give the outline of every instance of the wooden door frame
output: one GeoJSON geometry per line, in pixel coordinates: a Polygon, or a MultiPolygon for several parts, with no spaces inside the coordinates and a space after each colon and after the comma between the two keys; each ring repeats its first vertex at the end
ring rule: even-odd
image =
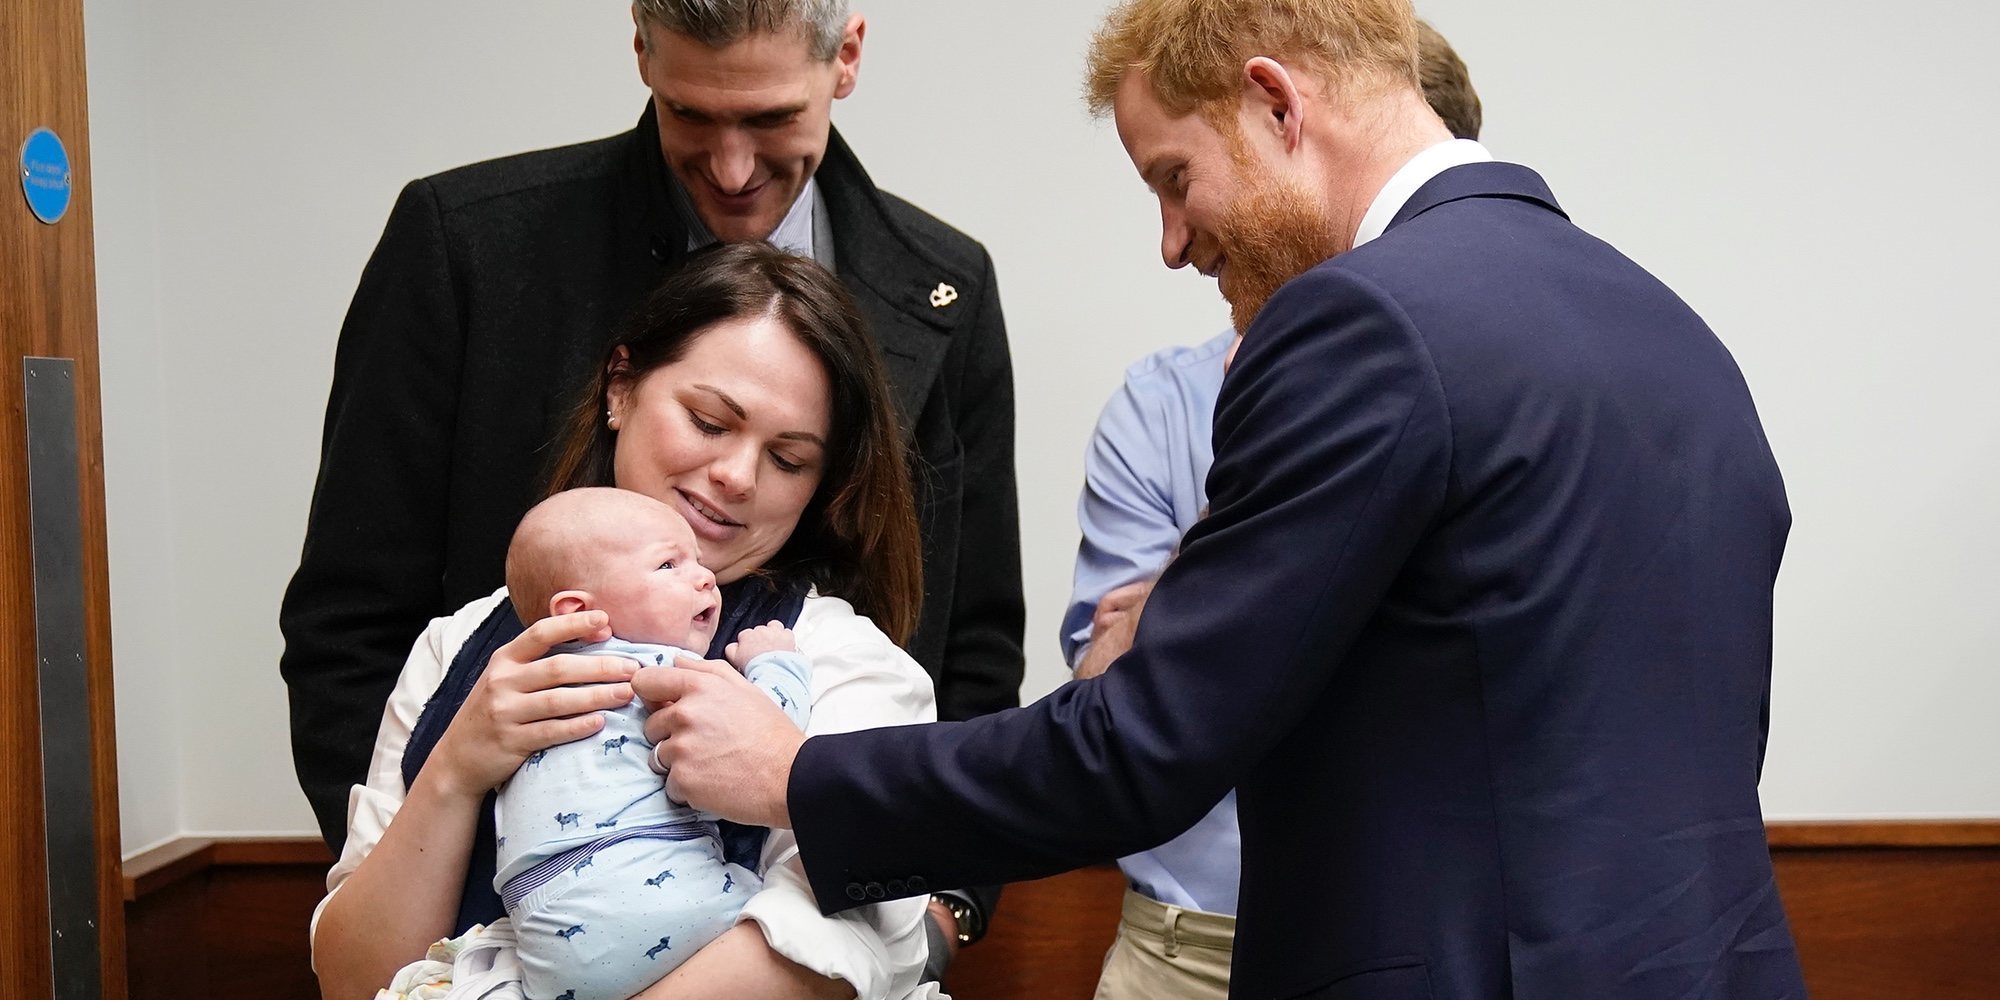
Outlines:
{"type": "Polygon", "coordinates": [[[11,813],[0,829],[0,997],[57,996],[52,971],[36,620],[35,573],[27,471],[24,357],[46,357],[72,360],[78,469],[75,508],[82,530],[83,624],[95,840],[96,927],[102,997],[122,1000],[127,994],[109,609],[84,33],[82,0],[0,0],[0,147],[7,151],[10,177],[0,192],[0,445],[0,651],[0,799],[11,813]],[[57,132],[72,163],[72,199],[66,215],[53,225],[35,219],[20,188],[19,156],[24,140],[39,126],[57,132]]]}

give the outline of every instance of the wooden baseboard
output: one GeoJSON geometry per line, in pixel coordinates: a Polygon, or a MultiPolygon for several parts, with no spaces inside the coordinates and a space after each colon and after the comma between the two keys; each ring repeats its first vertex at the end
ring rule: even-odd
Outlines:
{"type": "Polygon", "coordinates": [[[317,980],[311,971],[308,926],[311,912],[323,894],[325,875],[333,857],[318,838],[183,838],[128,859],[124,866],[130,1000],[173,1000],[190,996],[227,995],[241,988],[248,974],[258,996],[307,999],[319,996],[317,980]]]}
{"type": "Polygon", "coordinates": [[[1819,821],[1775,822],[1767,824],[1767,833],[1772,851],[1854,848],[1910,849],[1933,848],[2000,848],[2000,819],[1932,821],[1819,821]]]}
{"type": "Polygon", "coordinates": [[[178,838],[128,858],[123,865],[124,900],[129,903],[162,890],[181,880],[197,876],[216,866],[296,866],[317,867],[323,875],[333,859],[325,844],[317,838],[198,838],[178,838]]]}
{"type": "Polygon", "coordinates": [[[2000,980],[2000,820],[1775,823],[1768,826],[1776,875],[1814,1000],[1946,1000],[1993,997],[2000,980]]]}
{"type": "MultiPolygon", "coordinates": [[[[1948,1000],[1990,997],[2000,978],[2000,819],[1939,822],[1775,823],[1769,825],[1773,862],[1815,1000],[1948,1000]]],[[[332,859],[317,839],[245,838],[178,841],[134,857],[125,866],[129,970],[132,1000],[204,995],[240,981],[241,969],[257,969],[260,996],[316,997],[306,926],[332,859]]],[[[1117,923],[1124,881],[1114,867],[1100,866],[1009,887],[986,940],[960,955],[947,985],[958,1000],[1089,996],[1117,923]]]]}
{"type": "Polygon", "coordinates": [[[984,940],[961,952],[946,976],[945,988],[955,1000],[1014,1000],[1018,998],[1083,998],[1091,996],[1120,919],[1125,880],[1116,866],[1103,864],[1050,878],[1008,885],[984,940]]]}

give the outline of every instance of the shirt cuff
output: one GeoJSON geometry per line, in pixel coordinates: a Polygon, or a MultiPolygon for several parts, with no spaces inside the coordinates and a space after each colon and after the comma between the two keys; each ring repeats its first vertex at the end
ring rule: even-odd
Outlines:
{"type": "Polygon", "coordinates": [[[821,914],[803,874],[793,868],[794,862],[775,865],[767,873],[764,888],[749,899],[737,921],[755,921],[774,952],[820,975],[844,980],[854,988],[859,999],[904,997],[917,987],[929,948],[922,927],[926,899],[895,900],[863,907],[829,917],[821,914]]]}

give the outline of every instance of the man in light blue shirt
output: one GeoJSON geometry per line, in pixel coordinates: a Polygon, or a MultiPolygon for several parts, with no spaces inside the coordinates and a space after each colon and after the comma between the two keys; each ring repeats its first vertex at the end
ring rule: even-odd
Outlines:
{"type": "MultiPolygon", "coordinates": [[[[1206,506],[1205,480],[1212,462],[1211,429],[1216,400],[1236,334],[1229,330],[1196,347],[1171,347],[1148,356],[1128,368],[1124,385],[1105,405],[1085,455],[1085,484],[1078,515],[1082,530],[1071,600],[1063,621],[1061,640],[1065,658],[1079,678],[1095,676],[1128,647],[1147,590],[1206,506]]],[[[1119,860],[1129,882],[1117,941],[1107,959],[1098,998],[1226,995],[1238,889],[1240,846],[1233,791],[1188,831],[1158,848],[1119,860]]]]}
{"type": "MultiPolygon", "coordinates": [[[[1167,347],[1128,367],[1123,387],[1105,404],[1087,450],[1078,518],[1082,531],[1070,600],[1060,638],[1066,661],[1079,679],[1096,676],[1128,648],[1152,583],[1173,555],[1183,534],[1205,513],[1215,403],[1238,336],[1229,330],[1196,347],[1167,347]]],[[[1226,997],[1240,872],[1240,841],[1233,791],[1190,829],[1158,848],[1119,860],[1129,883],[1116,943],[1107,958],[1095,1000],[1226,997]]],[[[1458,140],[1477,140],[1483,111],[1463,63],[1440,34],[1420,21],[1420,74],[1426,99],[1458,140]]],[[[1475,142],[1460,141],[1439,154],[1487,159],[1475,142]]]]}

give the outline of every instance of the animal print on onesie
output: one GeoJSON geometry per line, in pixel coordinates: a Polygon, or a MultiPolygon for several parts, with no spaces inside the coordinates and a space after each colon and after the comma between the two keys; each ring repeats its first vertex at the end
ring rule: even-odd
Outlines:
{"type": "MultiPolygon", "coordinates": [[[[498,871],[494,884],[514,925],[528,1000],[629,1000],[733,925],[747,898],[762,886],[758,874],[725,861],[714,817],[667,798],[662,777],[649,766],[654,747],[643,737],[644,705],[637,701],[602,714],[607,722],[594,736],[533,754],[499,790],[496,808],[498,871]]],[[[745,674],[803,730],[810,714],[809,660],[797,652],[779,651],[760,654],[746,665],[745,674]]],[[[592,645],[560,647],[552,652],[629,657],[645,665],[671,665],[678,656],[701,657],[675,647],[612,641],[592,645]]]]}

